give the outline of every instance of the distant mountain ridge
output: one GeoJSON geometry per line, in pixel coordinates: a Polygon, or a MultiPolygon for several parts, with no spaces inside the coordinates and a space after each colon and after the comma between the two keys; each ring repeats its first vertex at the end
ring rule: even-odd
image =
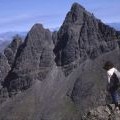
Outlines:
{"type": "Polygon", "coordinates": [[[7,47],[9,43],[10,45],[10,43],[16,35],[20,36],[22,39],[23,40],[24,40],[27,34],[27,32],[23,32],[11,31],[13,32],[8,32],[0,33],[0,52],[4,52],[2,51],[6,48],[4,47],[7,47]]]}
{"type": "Polygon", "coordinates": [[[120,23],[106,23],[109,25],[119,31],[120,31],[120,23]]]}
{"type": "Polygon", "coordinates": [[[12,40],[15,35],[19,35],[23,38],[25,38],[25,37],[27,33],[28,32],[19,32],[15,31],[12,31],[8,32],[0,33],[0,41],[7,41],[12,40]]]}
{"type": "Polygon", "coordinates": [[[11,41],[9,40],[7,41],[0,41],[0,52],[3,52],[7,45],[8,46],[9,45],[11,41]]]}

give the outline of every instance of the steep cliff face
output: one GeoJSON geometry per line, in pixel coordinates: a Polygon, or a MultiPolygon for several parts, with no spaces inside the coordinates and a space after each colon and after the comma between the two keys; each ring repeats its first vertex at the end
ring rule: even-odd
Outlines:
{"type": "Polygon", "coordinates": [[[39,74],[40,74],[40,67],[42,73],[42,68],[48,69],[51,67],[52,63],[54,58],[52,50],[53,50],[53,45],[52,40],[51,33],[50,31],[43,28],[41,24],[35,24],[29,32],[26,38],[24,43],[23,44],[23,50],[19,51],[21,52],[19,56],[17,57],[16,64],[13,71],[16,71],[21,74],[25,74],[30,73],[34,75],[35,74],[36,74],[35,76],[39,74]]]}
{"type": "Polygon", "coordinates": [[[1,80],[0,81],[2,81],[3,82],[8,73],[11,69],[13,65],[17,51],[22,42],[22,39],[20,37],[16,36],[15,36],[12,42],[5,48],[4,53],[0,53],[0,65],[1,73],[0,71],[1,76],[0,74],[1,78],[0,76],[1,80]]]}
{"type": "Polygon", "coordinates": [[[5,48],[4,53],[8,60],[8,64],[9,63],[11,67],[13,66],[16,55],[17,52],[19,47],[22,43],[22,38],[18,37],[20,36],[16,36],[12,39],[14,40],[10,43],[11,44],[7,46],[9,47],[5,48]]]}
{"type": "Polygon", "coordinates": [[[53,45],[52,41],[51,32],[50,31],[43,28],[41,24],[35,24],[29,32],[23,44],[21,44],[16,54],[16,56],[14,60],[14,64],[11,70],[7,76],[4,83],[5,85],[9,91],[9,92],[13,91],[17,91],[28,88],[32,85],[32,82],[36,79],[42,80],[45,79],[46,76],[49,71],[50,71],[51,67],[54,63],[53,64],[54,59],[53,52],[53,45]]]}
{"type": "Polygon", "coordinates": [[[5,58],[5,54],[4,56],[1,52],[0,55],[0,83],[3,82],[6,76],[10,70],[10,66],[6,57],[5,58]]]}
{"type": "Polygon", "coordinates": [[[0,68],[1,72],[0,73],[0,79],[1,77],[0,84],[0,104],[1,104],[5,101],[6,101],[9,96],[9,91],[6,86],[5,79],[6,81],[6,78],[12,69],[13,68],[16,55],[18,49],[22,42],[22,39],[20,37],[16,36],[15,36],[12,42],[5,48],[4,53],[5,54],[0,54],[0,65],[1,63],[0,68]]]}
{"type": "Polygon", "coordinates": [[[54,50],[56,57],[56,62],[58,66],[63,66],[71,63],[78,59],[82,60],[82,61],[88,58],[93,59],[102,54],[110,51],[116,48],[116,45],[115,40],[118,40],[118,32],[117,32],[112,28],[104,24],[99,20],[94,17],[94,15],[86,11],[83,7],[76,3],[74,3],[70,11],[67,15],[63,24],[60,29],[58,33],[58,39],[54,50]]]}
{"type": "Polygon", "coordinates": [[[54,31],[52,34],[52,39],[55,46],[57,42],[57,31],[54,31]]]}

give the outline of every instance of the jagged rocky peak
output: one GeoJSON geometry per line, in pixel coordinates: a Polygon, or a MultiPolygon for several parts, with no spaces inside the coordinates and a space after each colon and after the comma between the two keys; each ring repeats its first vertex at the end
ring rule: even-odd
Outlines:
{"type": "Polygon", "coordinates": [[[33,26],[29,32],[27,36],[27,37],[31,38],[28,40],[32,40],[33,42],[37,41],[42,42],[39,44],[44,45],[42,44],[46,45],[49,44],[49,46],[52,45],[51,34],[51,32],[47,29],[43,28],[43,25],[42,24],[38,24],[38,23],[34,25],[33,26]]]}
{"type": "Polygon", "coordinates": [[[74,3],[73,4],[71,8],[71,12],[73,10],[74,11],[75,9],[78,13],[80,9],[81,10],[85,10],[85,8],[76,2],[74,3]]]}
{"type": "Polygon", "coordinates": [[[17,35],[13,37],[13,41],[9,44],[7,48],[5,48],[4,53],[8,60],[9,65],[10,63],[11,68],[13,64],[15,59],[16,54],[18,49],[22,43],[22,38],[18,35],[17,35]]]}
{"type": "Polygon", "coordinates": [[[91,17],[92,16],[94,15],[92,14],[87,11],[86,10],[84,7],[77,3],[74,3],[71,8],[71,9],[68,13],[65,19],[65,22],[69,22],[67,23],[72,22],[76,24],[83,24],[84,20],[84,16],[87,15],[91,17]]]}
{"type": "Polygon", "coordinates": [[[17,91],[28,88],[32,85],[32,82],[36,80],[36,79],[41,80],[45,79],[46,76],[49,72],[54,64],[54,58],[53,49],[52,36],[50,31],[46,29],[45,30],[41,24],[35,24],[31,29],[27,35],[25,40],[21,45],[18,51],[17,51],[15,59],[13,68],[12,69],[7,76],[5,80],[5,84],[7,88],[9,91],[10,92],[14,90],[17,91]]]}
{"type": "Polygon", "coordinates": [[[68,13],[65,20],[67,21],[65,22],[72,22],[80,24],[81,23],[82,25],[83,20],[82,20],[83,18],[83,14],[85,10],[85,8],[84,8],[80,5],[78,3],[74,3],[71,8],[70,12],[68,12],[68,13]],[[80,19],[78,21],[78,17],[82,19],[80,19]]]}
{"type": "Polygon", "coordinates": [[[110,51],[116,48],[117,47],[117,43],[113,40],[117,40],[119,39],[118,34],[118,32],[114,29],[106,25],[96,18],[95,19],[94,15],[86,11],[82,6],[77,3],[74,3],[71,9],[68,13],[63,23],[63,24],[57,34],[57,42],[55,46],[54,52],[56,56],[56,59],[55,59],[58,66],[62,66],[67,65],[77,60],[83,61],[84,60],[89,59],[87,58],[93,59],[102,54],[110,51]]]}
{"type": "Polygon", "coordinates": [[[52,36],[51,32],[47,29],[43,28],[42,24],[35,24],[31,29],[28,34],[25,40],[25,44],[26,44],[24,52],[26,49],[26,52],[30,52],[28,53],[33,55],[30,55],[33,57],[32,62],[35,61],[36,61],[37,64],[36,65],[37,68],[42,67],[42,66],[45,67],[51,66],[51,62],[50,61],[54,59],[53,54],[53,45],[52,36]],[[29,51],[28,49],[29,47],[29,51]]]}

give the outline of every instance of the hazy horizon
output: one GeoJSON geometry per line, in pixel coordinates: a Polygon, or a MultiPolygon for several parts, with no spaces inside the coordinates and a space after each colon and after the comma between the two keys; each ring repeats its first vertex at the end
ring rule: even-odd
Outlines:
{"type": "Polygon", "coordinates": [[[41,23],[46,28],[51,28],[49,29],[60,27],[62,24],[68,11],[70,10],[71,6],[74,2],[78,2],[80,4],[84,7],[89,11],[94,14],[97,18],[102,20],[105,23],[120,23],[120,14],[119,16],[120,1],[118,0],[113,0],[115,1],[109,0],[105,0],[107,1],[101,0],[98,1],[94,0],[71,0],[67,1],[61,0],[62,1],[50,0],[52,1],[44,0],[45,1],[40,0],[36,0],[32,1],[28,0],[23,0],[19,1],[13,0],[9,2],[9,0],[0,0],[1,3],[0,4],[1,11],[0,12],[0,33],[2,33],[10,31],[29,31],[32,26],[36,23],[41,23]]]}

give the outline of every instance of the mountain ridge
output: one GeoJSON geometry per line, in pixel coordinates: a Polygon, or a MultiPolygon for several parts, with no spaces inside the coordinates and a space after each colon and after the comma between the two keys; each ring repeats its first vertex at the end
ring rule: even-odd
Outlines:
{"type": "Polygon", "coordinates": [[[0,41],[9,41],[10,40],[11,41],[15,35],[19,35],[24,38],[25,38],[27,32],[20,32],[14,31],[10,31],[8,32],[0,33],[0,41]]]}

